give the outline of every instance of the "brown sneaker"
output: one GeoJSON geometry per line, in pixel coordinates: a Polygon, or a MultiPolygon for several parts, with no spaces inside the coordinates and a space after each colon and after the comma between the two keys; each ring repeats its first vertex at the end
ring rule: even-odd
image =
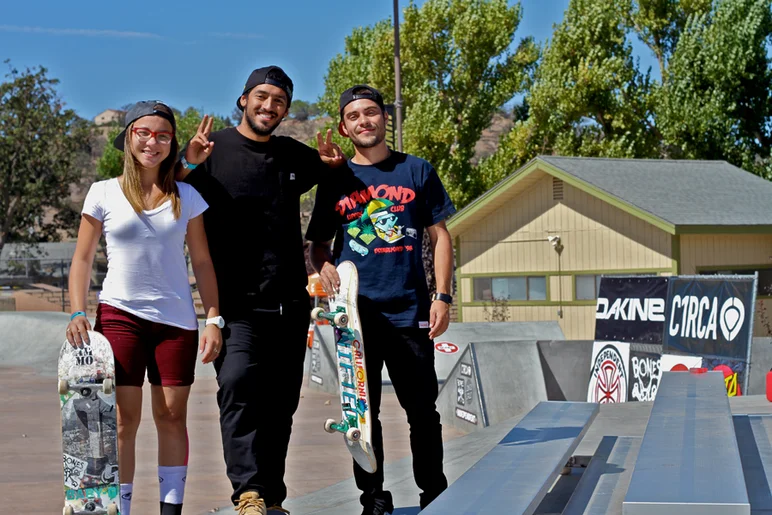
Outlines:
{"type": "Polygon", "coordinates": [[[271,515],[290,514],[289,510],[284,509],[282,506],[278,505],[274,505],[270,507],[269,507],[266,514],[271,515]]]}
{"type": "Polygon", "coordinates": [[[260,496],[257,492],[250,491],[242,494],[241,495],[236,509],[239,515],[267,515],[267,512],[264,500],[260,496]]]}

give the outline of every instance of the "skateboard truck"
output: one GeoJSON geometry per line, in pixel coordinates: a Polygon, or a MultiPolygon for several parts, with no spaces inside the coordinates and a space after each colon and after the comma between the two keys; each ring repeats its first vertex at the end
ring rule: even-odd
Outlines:
{"type": "Polygon", "coordinates": [[[101,514],[114,515],[118,515],[118,509],[115,503],[108,505],[106,510],[103,508],[97,508],[96,506],[92,506],[93,503],[89,503],[84,507],[87,511],[78,511],[76,512],[72,506],[68,506],[64,507],[63,511],[63,515],[69,515],[92,514],[96,515],[101,514]],[[93,508],[90,511],[89,508],[93,508]]]}
{"type": "Polygon", "coordinates": [[[324,427],[326,432],[331,433],[340,432],[346,435],[346,439],[352,442],[357,442],[361,436],[361,431],[356,427],[356,416],[352,415],[338,423],[333,419],[327,419],[324,427]]]}
{"type": "Polygon", "coordinates": [[[323,308],[316,307],[311,311],[311,318],[316,321],[319,321],[323,319],[333,322],[334,325],[340,327],[345,327],[348,323],[348,317],[343,307],[338,307],[335,312],[325,312],[323,308]]]}
{"type": "MultiPolygon", "coordinates": [[[[65,395],[72,390],[87,390],[82,392],[84,395],[88,395],[92,388],[99,387],[99,385],[95,383],[77,383],[72,385],[65,379],[60,379],[58,382],[58,393],[61,395],[65,395]]],[[[114,388],[112,378],[106,378],[101,385],[102,392],[108,395],[113,393],[114,388]]]]}

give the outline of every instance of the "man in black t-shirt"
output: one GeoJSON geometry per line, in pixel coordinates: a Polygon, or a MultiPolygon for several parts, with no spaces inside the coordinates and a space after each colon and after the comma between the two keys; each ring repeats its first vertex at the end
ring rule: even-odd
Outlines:
{"type": "Polygon", "coordinates": [[[291,138],[271,135],[289,111],[294,84],[280,67],[270,66],[252,71],[236,104],[244,112],[240,125],[210,134],[212,123],[205,116],[196,135],[188,142],[178,168],[178,178],[192,184],[210,206],[203,215],[208,242],[216,274],[222,315],[224,345],[214,363],[219,387],[217,395],[226,469],[233,487],[232,500],[240,515],[266,515],[266,511],[285,512],[280,506],[287,496],[284,473],[293,415],[299,403],[310,309],[300,218],[300,196],[322,180],[330,168],[346,161],[338,147],[317,133],[318,151],[291,138]]]}
{"type": "Polygon", "coordinates": [[[359,294],[358,305],[365,349],[367,376],[374,379],[368,383],[372,422],[372,442],[377,462],[377,471],[369,475],[354,461],[354,471],[364,515],[380,515],[394,510],[391,493],[384,490],[382,428],[378,419],[381,397],[381,370],[385,363],[400,404],[405,409],[410,429],[415,482],[421,491],[420,502],[422,510],[448,486],[443,470],[443,446],[440,416],[436,409],[438,383],[435,369],[433,340],[447,329],[449,322],[450,291],[453,262],[451,239],[443,221],[456,211],[432,164],[418,157],[390,150],[385,143],[386,114],[381,94],[369,86],[357,85],[344,92],[340,98],[340,133],[352,140],[356,153],[347,166],[336,171],[335,180],[320,182],[306,238],[311,241],[311,260],[326,291],[334,295],[340,282],[335,266],[342,261],[352,260],[359,271],[359,294]],[[428,232],[432,244],[437,290],[430,298],[422,261],[422,243],[424,231],[428,232]]]}

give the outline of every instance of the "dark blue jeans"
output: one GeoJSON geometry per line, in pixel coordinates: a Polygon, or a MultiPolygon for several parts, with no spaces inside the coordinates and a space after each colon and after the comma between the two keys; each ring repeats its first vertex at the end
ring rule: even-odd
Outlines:
{"type": "Polygon", "coordinates": [[[235,505],[241,494],[247,491],[257,491],[269,506],[280,504],[286,499],[287,489],[284,480],[286,457],[292,429],[292,419],[299,403],[310,314],[309,301],[305,300],[282,304],[281,313],[267,309],[241,309],[222,313],[226,320],[223,351],[214,363],[219,387],[217,394],[226,471],[233,488],[232,499],[235,505]]]}
{"type": "Polygon", "coordinates": [[[354,462],[355,483],[362,492],[360,499],[363,506],[369,507],[375,499],[384,499],[391,505],[391,493],[383,490],[384,479],[382,427],[378,418],[380,409],[382,388],[381,381],[381,372],[385,363],[400,406],[405,410],[410,430],[410,443],[413,460],[414,479],[420,491],[420,505],[422,509],[447,488],[447,480],[443,471],[443,444],[440,417],[435,405],[438,394],[438,383],[434,362],[434,346],[428,335],[428,329],[394,327],[382,314],[375,312],[360,301],[359,307],[362,329],[371,413],[373,422],[372,435],[373,446],[377,461],[377,471],[370,475],[354,462]]]}

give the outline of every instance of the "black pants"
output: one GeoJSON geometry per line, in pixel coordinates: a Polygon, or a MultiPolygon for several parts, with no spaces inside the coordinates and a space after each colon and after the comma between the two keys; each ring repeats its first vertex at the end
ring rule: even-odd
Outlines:
{"type": "Polygon", "coordinates": [[[391,493],[383,490],[384,477],[383,468],[384,463],[382,429],[379,417],[382,387],[381,382],[381,371],[385,363],[399,403],[405,411],[410,429],[410,441],[415,482],[420,490],[420,505],[422,509],[447,488],[447,480],[443,471],[443,444],[440,417],[435,405],[438,394],[438,382],[434,364],[434,352],[433,343],[428,336],[428,329],[394,327],[383,315],[375,312],[361,301],[359,307],[364,345],[371,414],[373,422],[372,433],[373,446],[377,461],[377,471],[370,475],[354,462],[354,473],[357,486],[363,492],[360,497],[361,504],[367,508],[375,499],[384,499],[391,504],[391,493]]]}
{"type": "Polygon", "coordinates": [[[287,489],[284,482],[285,462],[292,429],[293,416],[299,404],[308,327],[310,320],[309,301],[305,300],[282,304],[281,311],[240,309],[236,312],[224,313],[226,320],[223,351],[214,363],[219,387],[217,398],[220,411],[220,422],[227,475],[233,486],[232,500],[236,505],[240,495],[247,491],[257,491],[269,506],[282,503],[286,499],[287,489]]]}

